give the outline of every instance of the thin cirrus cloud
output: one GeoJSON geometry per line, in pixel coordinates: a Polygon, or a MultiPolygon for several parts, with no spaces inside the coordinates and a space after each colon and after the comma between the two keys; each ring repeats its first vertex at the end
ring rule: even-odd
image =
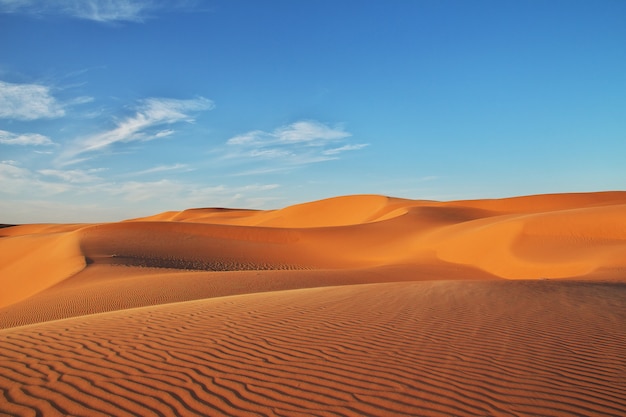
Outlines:
{"type": "Polygon", "coordinates": [[[160,7],[160,3],[153,0],[51,0],[44,1],[38,0],[0,0],[0,12],[7,13],[18,13],[39,16],[57,15],[100,22],[140,22],[145,20],[151,12],[160,7]]]}
{"type": "Polygon", "coordinates": [[[252,131],[230,138],[226,143],[230,145],[244,145],[249,146],[275,144],[297,144],[321,145],[328,141],[342,139],[351,136],[351,133],[347,132],[341,127],[332,127],[316,121],[299,121],[288,125],[279,127],[270,132],[258,130],[252,131]]]}
{"type": "Polygon", "coordinates": [[[134,115],[116,123],[114,129],[94,134],[78,140],[65,152],[64,157],[72,157],[89,152],[100,151],[105,149],[115,143],[122,142],[145,141],[167,137],[175,132],[171,129],[163,129],[164,126],[182,122],[193,123],[192,113],[214,109],[214,103],[210,100],[203,97],[185,100],[162,98],[150,98],[141,100],[134,115]]]}
{"type": "Polygon", "coordinates": [[[25,146],[29,145],[34,146],[38,146],[53,145],[54,143],[51,139],[46,136],[40,134],[34,133],[16,134],[8,131],[0,130],[0,144],[9,145],[14,145],[25,146]]]}
{"type": "Polygon", "coordinates": [[[227,206],[252,198],[262,198],[266,191],[280,188],[280,184],[251,184],[240,186],[227,186],[223,185],[205,186],[198,184],[181,182],[169,179],[161,179],[154,181],[128,181],[116,184],[104,183],[93,188],[107,195],[120,197],[129,202],[136,202],[152,200],[163,200],[163,196],[168,196],[169,200],[173,199],[185,207],[193,207],[210,201],[216,204],[227,206]]]}
{"type": "Polygon", "coordinates": [[[80,183],[78,184],[100,181],[101,177],[93,174],[101,171],[104,169],[75,170],[42,169],[37,172],[45,176],[57,178],[65,182],[70,183],[80,183]]]}
{"type": "Polygon", "coordinates": [[[140,181],[119,181],[101,177],[97,174],[104,168],[66,170],[50,169],[32,170],[13,160],[0,160],[0,190],[13,201],[19,201],[20,207],[18,211],[4,199],[0,199],[0,211],[3,215],[2,221],[18,224],[27,221],[30,215],[55,216],[55,211],[49,207],[64,207],[66,216],[69,212],[74,221],[97,222],[102,221],[102,216],[111,216],[115,219],[129,218],[129,208],[136,215],[154,214],[155,210],[181,209],[205,205],[210,200],[211,205],[228,207],[242,205],[259,207],[276,198],[267,195],[267,191],[279,188],[280,184],[214,185],[179,181],[165,178],[156,180],[140,181]],[[116,214],[119,208],[88,203],[103,198],[125,201],[126,210],[116,214]],[[86,202],[86,205],[79,203],[64,206],[68,193],[86,202]],[[149,204],[150,209],[140,208],[144,204],[149,204]]]}
{"type": "Polygon", "coordinates": [[[175,2],[166,0],[34,0],[0,0],[0,13],[17,13],[39,17],[55,16],[92,21],[102,23],[116,23],[121,22],[140,23],[152,18],[159,12],[170,11],[199,11],[201,3],[197,0],[179,0],[175,2]]]}
{"type": "Polygon", "coordinates": [[[0,189],[5,193],[17,195],[21,195],[25,192],[40,195],[51,195],[67,191],[70,187],[67,183],[54,183],[43,181],[33,172],[27,168],[22,167],[18,162],[10,160],[0,161],[0,189]]]}
{"type": "Polygon", "coordinates": [[[50,87],[37,84],[17,84],[0,81],[0,118],[7,119],[22,120],[27,121],[48,118],[58,118],[65,115],[65,111],[62,104],[60,103],[52,96],[50,87]]]}
{"type": "Polygon", "coordinates": [[[194,170],[186,164],[177,163],[170,165],[161,165],[140,171],[133,172],[125,175],[128,176],[132,176],[132,177],[164,172],[181,171],[186,170],[184,171],[189,171],[194,170]]]}
{"type": "Polygon", "coordinates": [[[346,151],[350,151],[362,149],[370,144],[351,144],[349,145],[345,145],[340,147],[328,149],[324,151],[323,152],[324,155],[336,155],[346,151]]]}
{"type": "Polygon", "coordinates": [[[313,120],[302,120],[291,124],[279,127],[269,132],[260,130],[254,130],[232,137],[226,142],[228,149],[225,158],[245,163],[250,162],[255,164],[255,169],[241,172],[235,175],[246,175],[282,171],[297,166],[338,159],[342,152],[360,150],[369,144],[354,144],[344,143],[353,135],[341,126],[332,126],[313,120]],[[264,161],[272,166],[267,167],[261,166],[264,161]]]}

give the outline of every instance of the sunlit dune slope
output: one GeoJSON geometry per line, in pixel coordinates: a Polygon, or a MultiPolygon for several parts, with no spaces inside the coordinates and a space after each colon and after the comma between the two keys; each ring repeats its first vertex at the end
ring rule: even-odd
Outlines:
{"type": "Polygon", "coordinates": [[[72,227],[23,226],[17,226],[0,229],[0,235],[4,235],[0,240],[0,303],[0,307],[7,305],[26,298],[65,279],[82,270],[85,265],[85,258],[80,250],[78,238],[72,227]]]}
{"type": "Polygon", "coordinates": [[[10,415],[153,416],[173,415],[188,416],[300,416],[304,415],[341,416],[535,416],[619,416],[626,410],[626,288],[624,283],[501,281],[436,281],[340,286],[215,298],[93,315],[0,331],[0,412],[10,415]]]}

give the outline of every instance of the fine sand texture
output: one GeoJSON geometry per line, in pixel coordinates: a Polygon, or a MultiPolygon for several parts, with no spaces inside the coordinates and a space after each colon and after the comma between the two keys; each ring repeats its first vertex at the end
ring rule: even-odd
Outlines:
{"type": "Polygon", "coordinates": [[[8,225],[0,229],[0,416],[314,416],[626,416],[626,192],[600,192],[445,202],[410,200],[373,195],[345,196],[268,211],[209,208],[170,212],[116,223],[8,225]]]}

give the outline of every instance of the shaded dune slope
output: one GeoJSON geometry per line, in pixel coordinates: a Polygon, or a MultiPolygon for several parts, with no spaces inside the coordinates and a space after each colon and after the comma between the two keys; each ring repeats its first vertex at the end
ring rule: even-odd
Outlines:
{"type": "Polygon", "coordinates": [[[428,416],[473,415],[622,416],[626,408],[626,288],[623,283],[532,281],[433,281],[342,286],[216,298],[87,316],[0,331],[0,413],[18,416],[37,415],[133,416],[194,415],[337,416],[387,415],[428,416]]]}

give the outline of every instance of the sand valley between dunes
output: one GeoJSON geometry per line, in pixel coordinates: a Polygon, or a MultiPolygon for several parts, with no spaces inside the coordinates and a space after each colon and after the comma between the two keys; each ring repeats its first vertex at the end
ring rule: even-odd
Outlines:
{"type": "Polygon", "coordinates": [[[0,227],[0,416],[626,416],[626,191],[526,196],[505,199],[441,202],[399,199],[374,195],[345,196],[268,211],[208,208],[171,212],[114,223],[88,224],[29,224],[0,227]]]}

